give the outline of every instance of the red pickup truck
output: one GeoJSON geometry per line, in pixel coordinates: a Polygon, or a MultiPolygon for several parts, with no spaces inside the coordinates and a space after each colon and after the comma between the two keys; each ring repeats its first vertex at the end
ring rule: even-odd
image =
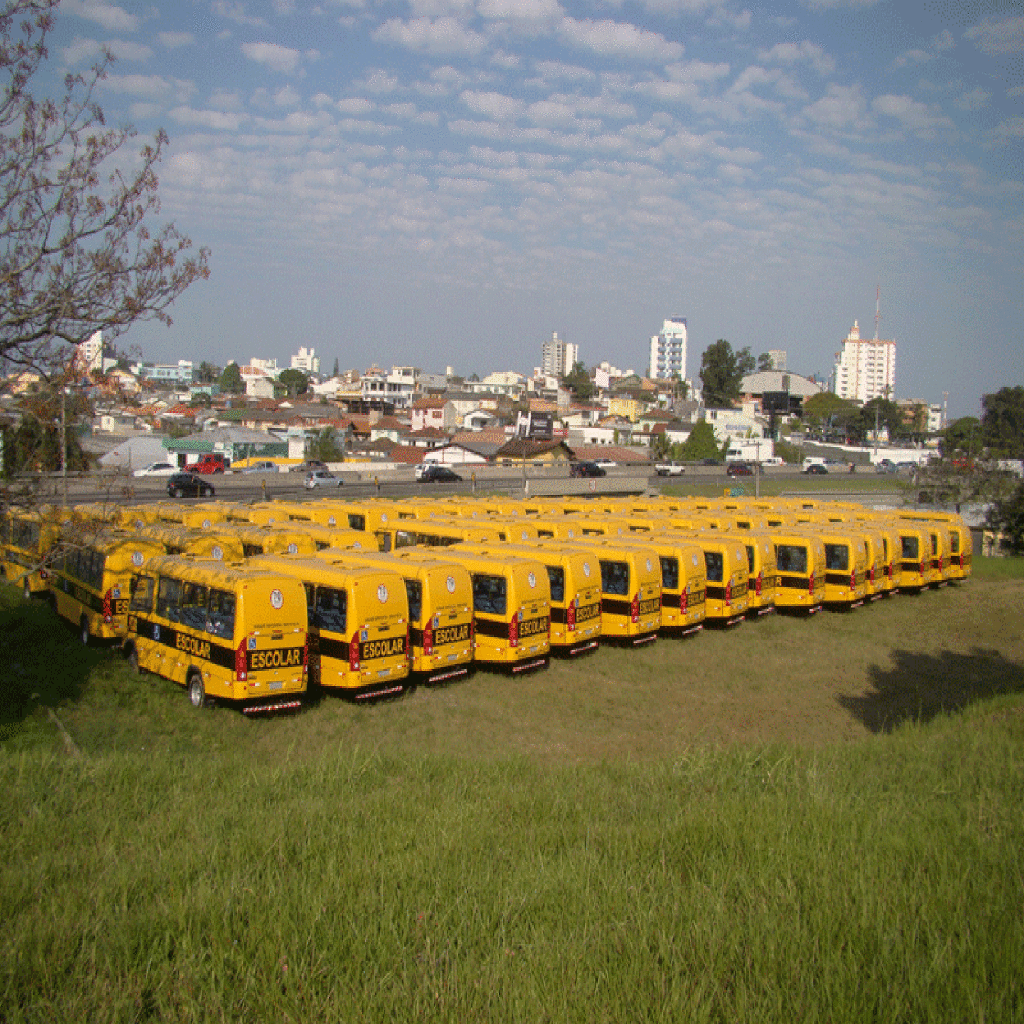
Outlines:
{"type": "Polygon", "coordinates": [[[199,460],[188,468],[194,472],[202,474],[211,474],[224,473],[230,462],[224,455],[217,453],[208,453],[201,456],[199,460]]]}

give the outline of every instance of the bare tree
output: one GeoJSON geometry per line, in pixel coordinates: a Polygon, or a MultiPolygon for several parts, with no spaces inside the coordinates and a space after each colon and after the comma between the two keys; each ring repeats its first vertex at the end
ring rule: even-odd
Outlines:
{"type": "Polygon", "coordinates": [[[109,129],[94,98],[97,83],[104,79],[114,58],[108,51],[88,74],[68,74],[59,99],[35,99],[30,86],[48,56],[46,45],[60,0],[0,0],[0,68],[3,80],[0,98],[0,355],[13,365],[45,371],[67,363],[67,346],[76,345],[101,329],[107,343],[138,321],[156,319],[170,325],[169,306],[195,280],[208,277],[208,249],[192,250],[192,242],[169,223],[154,230],[150,220],[160,212],[156,167],[169,140],[162,130],[140,150],[134,170],[127,174],[115,166],[117,155],[137,134],[130,125],[109,129]]]}

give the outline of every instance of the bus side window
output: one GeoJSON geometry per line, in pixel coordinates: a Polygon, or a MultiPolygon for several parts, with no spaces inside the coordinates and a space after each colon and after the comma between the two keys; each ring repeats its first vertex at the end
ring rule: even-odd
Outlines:
{"type": "Polygon", "coordinates": [[[178,622],[180,615],[180,601],[181,585],[178,580],[168,577],[161,577],[158,584],[157,615],[178,622]]]}
{"type": "Polygon", "coordinates": [[[376,533],[378,544],[378,551],[384,553],[390,552],[392,548],[391,543],[391,534],[386,531],[377,531],[376,533]]]}
{"type": "Polygon", "coordinates": [[[419,539],[418,535],[412,532],[404,530],[395,530],[395,548],[398,549],[407,547],[416,546],[419,539]]]}
{"type": "Polygon", "coordinates": [[[133,612],[143,612],[148,613],[152,611],[154,583],[153,577],[137,575],[132,577],[130,584],[130,595],[129,610],[133,612]]]}
{"type": "Polygon", "coordinates": [[[235,609],[235,595],[231,592],[211,588],[208,599],[208,613],[206,627],[207,631],[217,636],[232,638],[234,633],[235,609]]]}
{"type": "Polygon", "coordinates": [[[350,513],[348,516],[348,520],[349,528],[355,530],[365,531],[365,515],[350,513]]]}
{"type": "Polygon", "coordinates": [[[346,631],[347,619],[347,593],[342,589],[327,587],[316,587],[316,604],[314,613],[311,623],[319,629],[343,635],[346,631]]]}
{"type": "Polygon", "coordinates": [[[204,630],[207,613],[207,588],[203,585],[195,583],[186,583],[183,588],[181,604],[181,621],[191,628],[198,630],[204,630]]]}

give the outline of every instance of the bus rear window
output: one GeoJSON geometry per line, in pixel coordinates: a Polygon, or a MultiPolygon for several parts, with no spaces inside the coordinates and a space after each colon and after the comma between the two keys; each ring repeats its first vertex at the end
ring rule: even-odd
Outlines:
{"type": "Polygon", "coordinates": [[[565,601],[565,583],[564,570],[560,567],[550,565],[546,567],[550,585],[551,601],[561,603],[565,601]]]}
{"type": "Polygon", "coordinates": [[[409,609],[409,616],[411,621],[419,621],[422,614],[422,585],[420,581],[413,579],[405,579],[405,585],[409,609]]]}
{"type": "Polygon", "coordinates": [[[614,595],[623,596],[629,596],[629,565],[625,562],[600,560],[603,593],[614,595]]]}
{"type": "Polygon", "coordinates": [[[361,514],[349,513],[348,516],[348,525],[350,529],[364,531],[365,529],[365,516],[361,514]]]}
{"type": "Polygon", "coordinates": [[[846,571],[849,567],[849,546],[841,544],[825,544],[826,556],[826,569],[830,571],[846,571]]]}
{"type": "Polygon", "coordinates": [[[901,536],[902,554],[902,559],[915,560],[919,557],[919,549],[918,538],[915,536],[901,536]]]}
{"type": "Polygon", "coordinates": [[[960,548],[960,538],[959,533],[954,531],[950,533],[950,549],[952,554],[959,554],[960,548]]]}
{"type": "Polygon", "coordinates": [[[146,576],[134,576],[130,582],[130,595],[129,610],[133,612],[143,612],[148,613],[152,611],[154,590],[154,581],[152,577],[146,576]]]}
{"type": "Polygon", "coordinates": [[[671,557],[663,557],[660,559],[662,576],[662,585],[664,589],[671,590],[679,589],[679,566],[678,559],[671,557]]]}
{"type": "Polygon", "coordinates": [[[475,611],[487,614],[502,615],[506,614],[507,602],[507,596],[506,581],[503,577],[480,574],[474,574],[473,579],[474,607],[475,611]]]}
{"type": "Polygon", "coordinates": [[[705,551],[706,577],[708,582],[719,583],[723,581],[724,575],[724,558],[722,552],[705,551]]]}
{"type": "Polygon", "coordinates": [[[776,549],[777,559],[777,569],[781,572],[788,572],[806,574],[807,570],[807,548],[797,545],[778,545],[776,549]]]}
{"type": "Polygon", "coordinates": [[[310,615],[310,625],[320,630],[341,634],[346,633],[347,615],[347,595],[344,590],[337,588],[317,586],[315,592],[315,604],[310,615]]]}

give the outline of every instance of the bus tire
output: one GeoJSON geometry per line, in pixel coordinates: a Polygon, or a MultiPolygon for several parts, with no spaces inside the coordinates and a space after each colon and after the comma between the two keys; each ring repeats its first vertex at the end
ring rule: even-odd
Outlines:
{"type": "Polygon", "coordinates": [[[30,600],[32,595],[30,585],[27,576],[23,580],[23,595],[26,600],[30,600]]]}
{"type": "Polygon", "coordinates": [[[137,648],[133,645],[129,647],[127,654],[127,659],[129,670],[133,675],[142,675],[142,670],[139,661],[137,648]]]}
{"type": "Polygon", "coordinates": [[[89,646],[91,640],[91,636],[89,628],[89,623],[87,617],[83,615],[80,621],[80,631],[79,635],[80,641],[83,646],[89,646]]]}
{"type": "Polygon", "coordinates": [[[194,708],[202,708],[206,702],[205,688],[200,673],[193,671],[189,676],[186,684],[189,701],[194,708]]]}

